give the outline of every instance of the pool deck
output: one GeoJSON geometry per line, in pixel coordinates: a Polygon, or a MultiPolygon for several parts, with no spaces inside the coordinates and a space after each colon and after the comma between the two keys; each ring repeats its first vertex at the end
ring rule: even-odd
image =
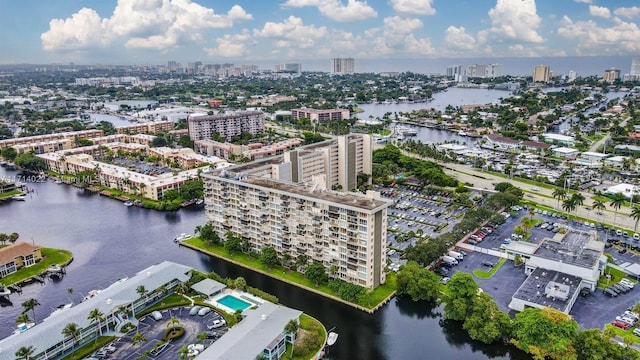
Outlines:
{"type": "Polygon", "coordinates": [[[225,297],[230,295],[250,304],[250,306],[243,310],[243,311],[259,305],[265,301],[257,297],[248,293],[237,290],[224,289],[221,293],[206,301],[212,305],[230,314],[234,314],[236,310],[218,302],[218,300],[225,297]]]}

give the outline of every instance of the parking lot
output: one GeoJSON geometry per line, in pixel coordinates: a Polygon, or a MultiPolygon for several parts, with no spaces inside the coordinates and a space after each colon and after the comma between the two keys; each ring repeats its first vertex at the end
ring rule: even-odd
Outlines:
{"type": "MultiPolygon", "coordinates": [[[[180,322],[175,325],[185,328],[185,334],[181,337],[170,341],[166,347],[159,353],[152,357],[155,359],[166,360],[178,359],[179,355],[177,353],[183,346],[191,344],[202,344],[207,347],[218,339],[212,336],[202,342],[197,339],[197,335],[210,331],[207,326],[214,320],[223,317],[218,312],[212,311],[203,316],[189,314],[191,307],[178,307],[180,308],[167,309],[161,311],[162,319],[156,321],[152,316],[148,315],[140,319],[138,328],[138,332],[143,335],[146,341],[138,345],[133,345],[133,337],[136,332],[135,330],[129,333],[114,343],[116,350],[109,358],[132,360],[141,356],[146,352],[155,348],[162,339],[162,337],[168,326],[169,321],[173,316],[180,322]]],[[[223,326],[214,330],[218,336],[222,336],[227,331],[227,327],[223,326]]],[[[214,335],[212,331],[209,335],[214,335]]]]}

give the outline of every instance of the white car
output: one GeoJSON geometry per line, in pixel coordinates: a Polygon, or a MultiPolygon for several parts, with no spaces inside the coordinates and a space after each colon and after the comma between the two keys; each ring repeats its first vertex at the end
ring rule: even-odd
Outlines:
{"type": "Polygon", "coordinates": [[[202,307],[198,312],[197,314],[200,316],[204,316],[211,312],[211,308],[207,307],[202,307]]]}
{"type": "Polygon", "coordinates": [[[222,319],[216,319],[209,325],[207,325],[207,328],[210,330],[222,327],[226,325],[226,321],[222,319]]]}

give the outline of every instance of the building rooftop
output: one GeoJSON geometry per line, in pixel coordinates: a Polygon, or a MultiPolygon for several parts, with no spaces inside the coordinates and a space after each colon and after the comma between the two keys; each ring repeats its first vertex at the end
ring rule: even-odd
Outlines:
{"type": "Polygon", "coordinates": [[[207,278],[191,286],[191,289],[202,294],[209,296],[218,292],[226,288],[226,285],[216,281],[212,279],[207,278]]]}
{"type": "Polygon", "coordinates": [[[604,250],[604,243],[595,240],[595,232],[586,232],[570,229],[564,234],[558,233],[552,238],[544,238],[533,255],[569,264],[587,268],[592,268],[597,265],[600,258],[604,250]]]}
{"type": "Polygon", "coordinates": [[[0,340],[0,347],[4,354],[13,354],[22,346],[33,346],[36,354],[41,352],[63,341],[62,329],[71,322],[78,324],[81,329],[90,325],[87,315],[93,309],[97,308],[106,316],[120,307],[131,303],[141,297],[136,290],[137,286],[144,285],[150,292],[176,279],[185,283],[190,277],[189,272],[193,268],[171,262],[165,261],[138,272],[134,277],[116,282],[93,297],[74,306],[64,311],[64,316],[55,315],[42,321],[27,331],[0,340]]]}
{"type": "Polygon", "coordinates": [[[546,307],[550,307],[566,313],[570,310],[571,301],[581,282],[581,278],[556,271],[540,268],[536,268],[521,285],[513,296],[513,298],[540,305],[546,307]]]}
{"type": "Polygon", "coordinates": [[[18,256],[27,255],[42,247],[38,245],[34,245],[24,242],[17,242],[17,243],[10,245],[0,249],[0,264],[5,264],[14,260],[18,256]]]}
{"type": "Polygon", "coordinates": [[[287,323],[293,319],[298,319],[303,312],[267,302],[265,302],[256,309],[248,309],[243,312],[244,319],[233,327],[223,336],[200,354],[196,359],[211,360],[249,360],[253,359],[272,343],[275,338],[282,334],[287,323]]]}

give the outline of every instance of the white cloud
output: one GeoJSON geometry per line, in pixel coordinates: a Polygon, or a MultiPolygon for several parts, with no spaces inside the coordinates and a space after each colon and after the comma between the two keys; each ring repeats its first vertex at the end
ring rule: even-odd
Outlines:
{"type": "Polygon", "coordinates": [[[247,45],[255,46],[255,42],[251,38],[250,33],[246,30],[239,34],[226,34],[221,38],[216,38],[217,47],[213,48],[203,48],[209,57],[240,57],[250,55],[250,50],[247,45]]]}
{"type": "Polygon", "coordinates": [[[593,2],[593,0],[575,0],[573,1],[577,3],[581,3],[592,4],[593,2]]]}
{"type": "Polygon", "coordinates": [[[586,21],[572,21],[569,17],[565,15],[557,32],[559,36],[575,41],[577,45],[577,55],[593,55],[605,53],[614,54],[629,53],[637,53],[640,49],[640,43],[636,40],[640,38],[640,29],[636,23],[626,22],[614,17],[614,24],[609,27],[602,27],[592,20],[586,21]]]}
{"type": "Polygon", "coordinates": [[[623,7],[615,9],[613,12],[615,15],[625,17],[629,19],[632,19],[636,17],[640,16],[640,7],[634,6],[632,7],[623,7]]]}
{"type": "Polygon", "coordinates": [[[471,35],[467,33],[465,28],[461,27],[449,26],[445,31],[445,35],[444,40],[445,46],[455,50],[470,51],[475,49],[477,44],[476,39],[471,35]]]}
{"type": "Polygon", "coordinates": [[[406,18],[398,16],[384,17],[382,30],[376,28],[365,31],[366,40],[362,42],[362,46],[358,55],[366,57],[376,57],[382,55],[431,55],[435,54],[435,50],[429,38],[417,38],[413,33],[422,28],[423,24],[421,20],[416,18],[406,18]]]}
{"type": "Polygon", "coordinates": [[[499,39],[507,39],[513,41],[521,41],[533,43],[538,43],[544,40],[537,32],[541,19],[537,14],[536,4],[534,0],[497,0],[496,6],[488,11],[493,25],[489,31],[499,39]]]}
{"type": "Polygon", "coordinates": [[[51,20],[49,30],[41,35],[42,47],[47,50],[82,49],[108,46],[115,41],[123,41],[128,48],[148,48],[162,50],[189,42],[202,40],[204,31],[212,29],[230,28],[235,21],[252,20],[252,15],[247,13],[238,5],[234,5],[229,11],[227,15],[215,13],[213,9],[207,8],[189,0],[118,0],[111,17],[102,19],[94,10],[84,8],[69,18],[51,20]]]}
{"type": "Polygon", "coordinates": [[[589,12],[591,16],[599,17],[607,19],[611,17],[611,13],[609,9],[606,7],[597,6],[593,5],[589,5],[589,12]]]}
{"type": "Polygon", "coordinates": [[[290,16],[281,23],[271,22],[266,22],[261,30],[255,29],[253,32],[255,36],[275,39],[274,46],[284,48],[290,47],[303,48],[308,48],[314,46],[316,40],[326,37],[327,33],[326,27],[316,27],[313,25],[305,25],[300,17],[290,16]]]}
{"type": "Polygon", "coordinates": [[[377,12],[364,1],[352,0],[348,0],[346,7],[341,0],[288,0],[280,6],[284,8],[297,8],[309,6],[317,7],[321,14],[335,21],[342,22],[355,22],[364,20],[369,18],[373,18],[377,16],[377,12]]]}
{"type": "Polygon", "coordinates": [[[548,57],[546,56],[562,57],[567,55],[564,50],[553,49],[543,46],[525,46],[521,44],[516,44],[508,47],[508,50],[511,56],[518,57],[548,57]]]}
{"type": "Polygon", "coordinates": [[[436,12],[432,5],[433,0],[391,0],[391,4],[394,10],[399,13],[413,15],[434,15],[436,12]]]}

